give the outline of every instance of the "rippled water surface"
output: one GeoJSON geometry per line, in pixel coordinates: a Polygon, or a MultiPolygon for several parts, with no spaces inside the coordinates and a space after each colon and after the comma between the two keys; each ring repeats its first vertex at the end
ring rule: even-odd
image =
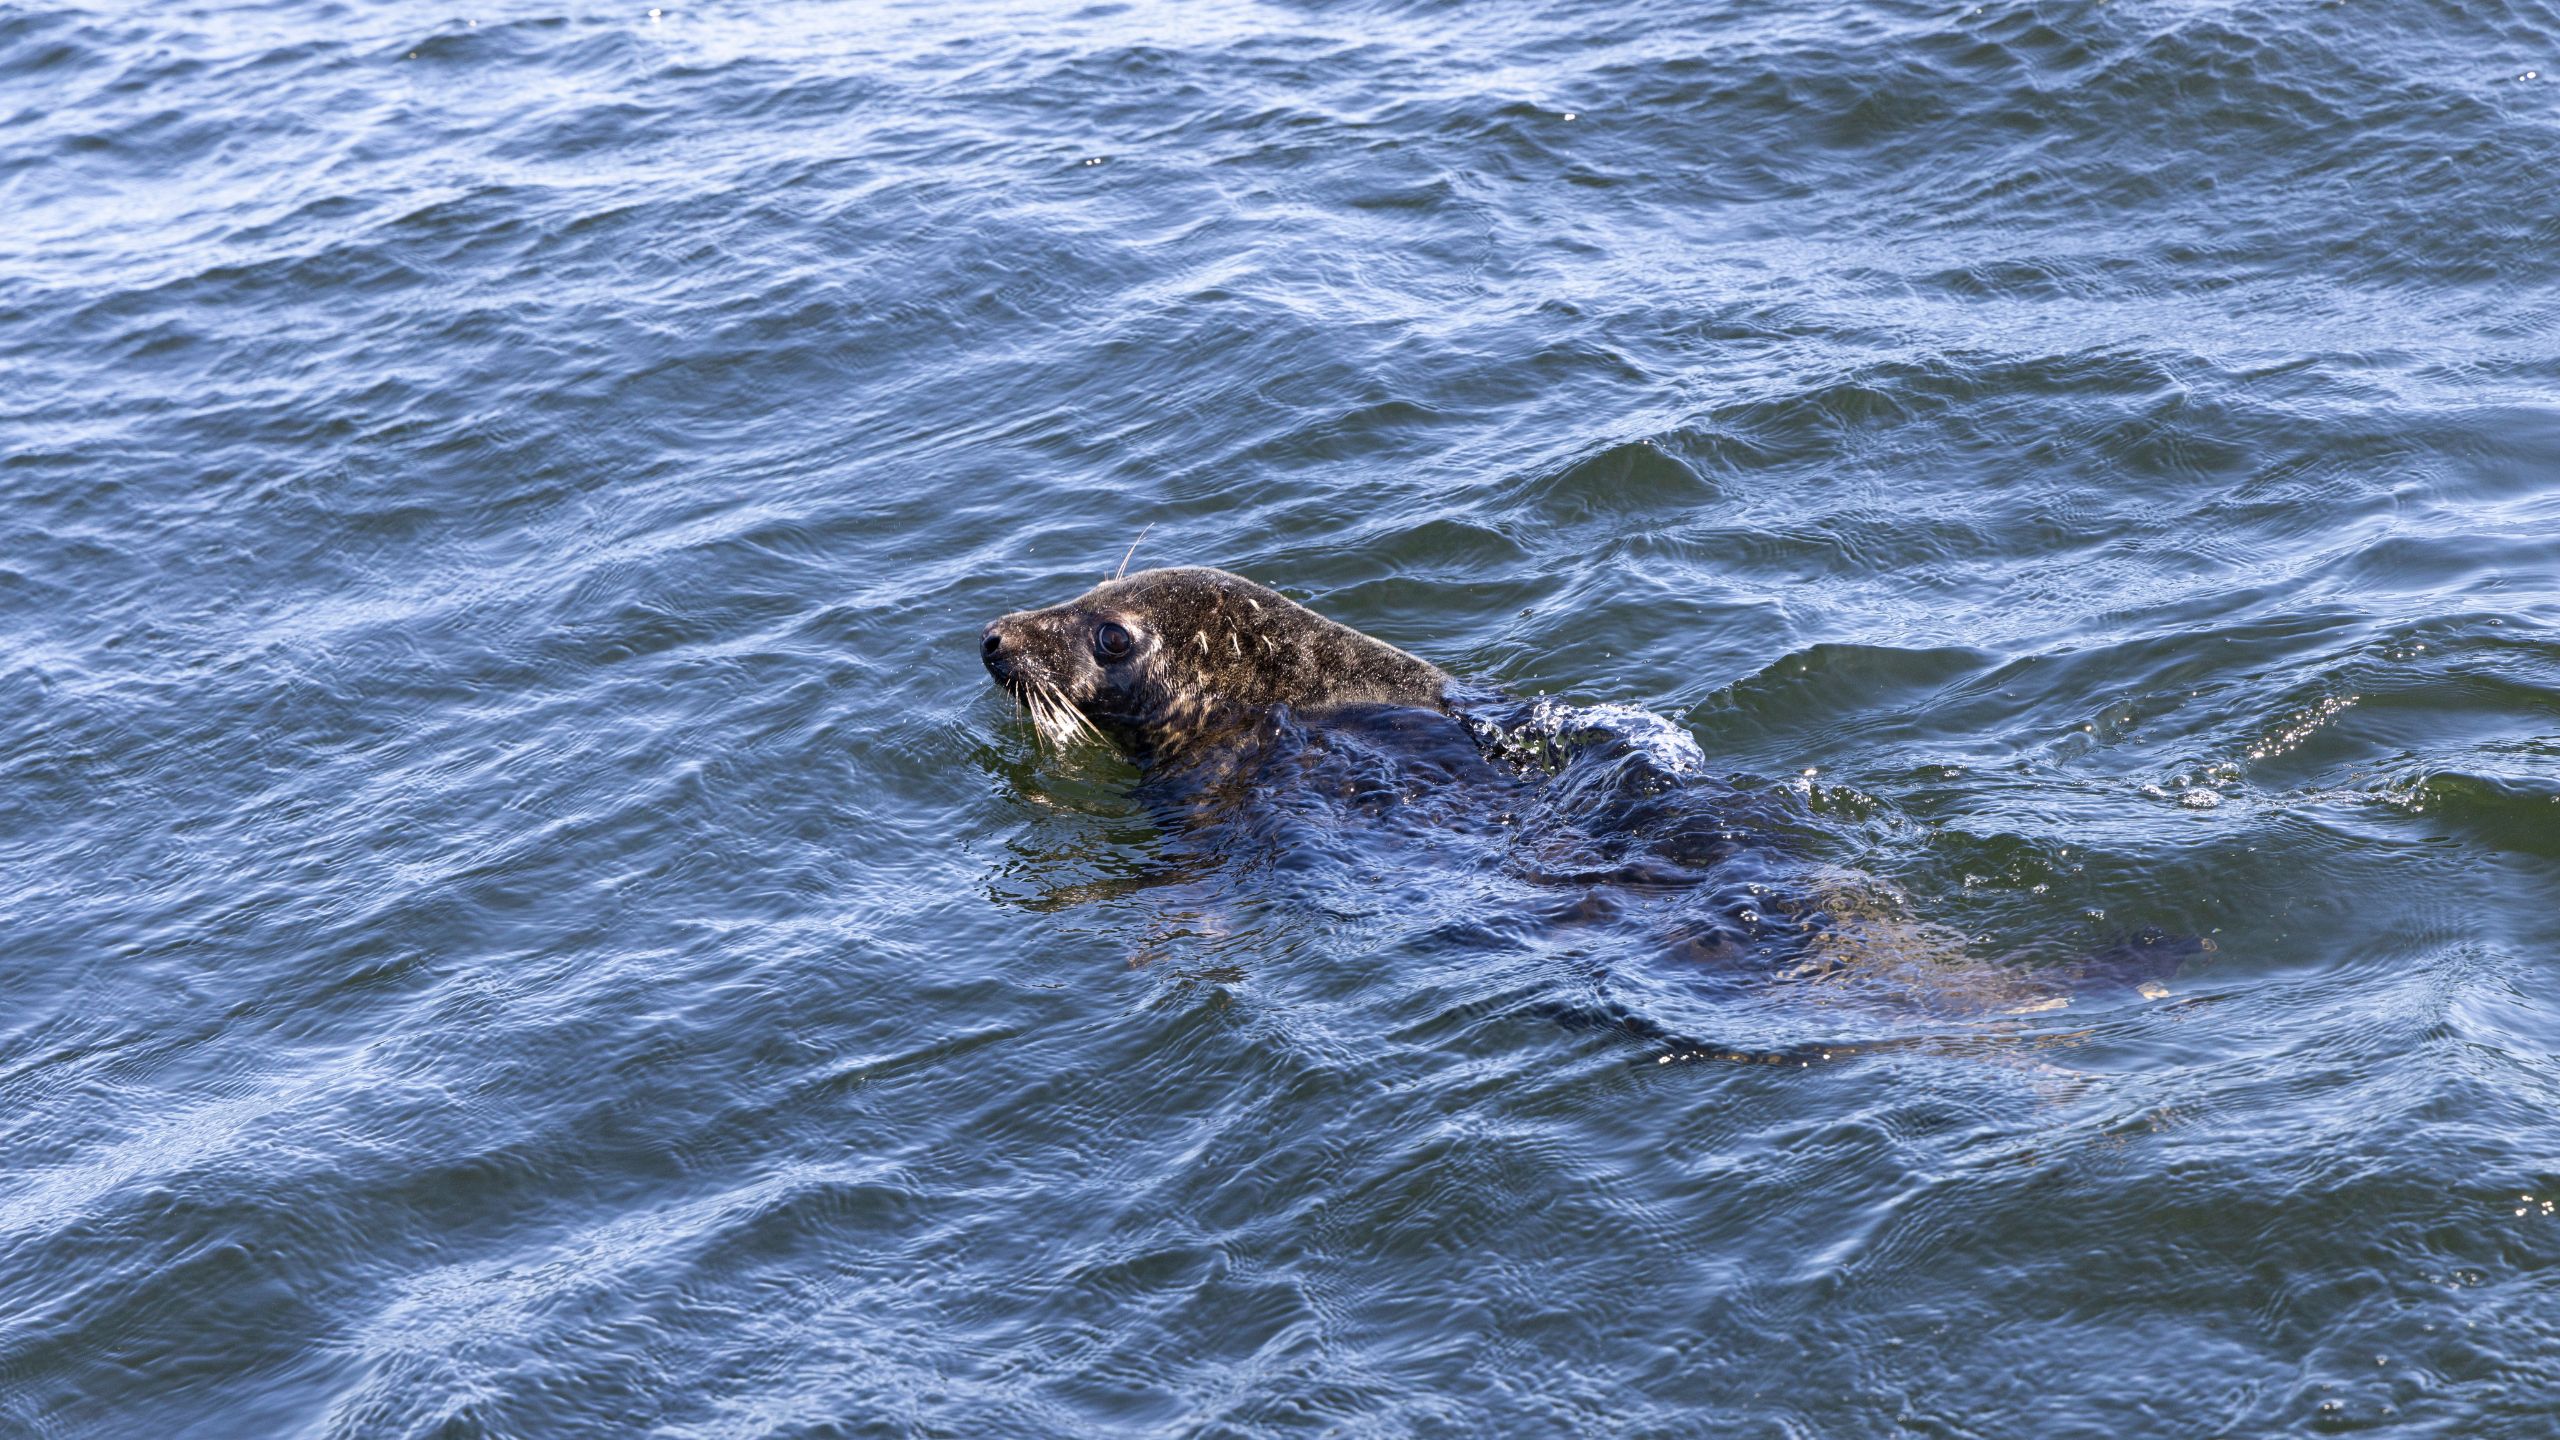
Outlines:
{"type": "Polygon", "coordinates": [[[1810,5],[387,6],[0,7],[0,1434],[36,1437],[1118,1435],[2551,1436],[2560,1386],[2560,484],[2560,10],[2544,2],[1810,5]],[[977,664],[981,622],[1080,592],[1144,535],[1134,563],[1227,565],[1490,687],[1653,711],[1695,738],[1711,774],[1631,801],[1604,755],[1511,771],[1428,723],[1285,734],[1214,806],[1182,806],[1102,751],[1045,752],[977,664]],[[1856,942],[1812,965],[1696,943],[1740,892],[1643,866],[1733,815],[1856,942]],[[2089,958],[2146,931],[2189,946],[2139,989],[2080,984],[2089,958]],[[1831,1062],[1764,1056],[1882,1037],[1831,1062]]]}

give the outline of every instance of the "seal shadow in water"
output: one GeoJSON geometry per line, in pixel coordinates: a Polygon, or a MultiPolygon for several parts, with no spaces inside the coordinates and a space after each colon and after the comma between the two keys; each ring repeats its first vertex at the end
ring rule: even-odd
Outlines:
{"type": "Polygon", "coordinates": [[[1233,881],[1264,902],[1387,906],[1401,916],[1437,916],[1448,949],[1532,950],[1561,958],[1573,983],[1538,1008],[1570,1027],[1605,1027],[1669,1048],[1659,1057],[1804,1064],[1893,1048],[1943,1049],[2052,1039],[2050,1016],[2090,1000],[2164,996],[2164,982],[2210,942],[2152,930],[2124,936],[2066,964],[2029,965],[1977,957],[1962,935],[1917,916],[1889,885],[1816,859],[1823,826],[1797,792],[1718,778],[1685,730],[1635,706],[1570,706],[1473,685],[1227,572],[1189,568],[1116,578],[1063,605],[1004,616],[981,632],[982,659],[1051,745],[1104,740],[1140,766],[1133,798],[1164,838],[1157,856],[1137,873],[1067,886],[1051,898],[1069,903],[1159,885],[1233,881]]]}

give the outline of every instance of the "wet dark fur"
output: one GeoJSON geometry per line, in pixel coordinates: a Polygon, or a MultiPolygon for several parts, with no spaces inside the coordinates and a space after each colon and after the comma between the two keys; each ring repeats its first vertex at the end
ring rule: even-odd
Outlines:
{"type": "Polygon", "coordinates": [[[1186,567],[1148,570],[1104,582],[1064,605],[1003,615],[982,631],[982,659],[998,683],[1030,707],[1044,734],[1055,741],[1073,734],[1078,718],[1132,758],[1145,762],[1172,758],[1255,723],[1283,705],[1308,719],[1359,705],[1399,705],[1440,710],[1451,677],[1425,661],[1318,614],[1266,587],[1221,569],[1186,567]],[[1123,626],[1133,643],[1125,657],[1110,659],[1096,641],[1105,624],[1123,626]]]}
{"type": "MultiPolygon", "coordinates": [[[[1537,804],[1542,819],[1510,857],[1522,879],[1576,895],[1576,923],[1678,897],[1666,974],[1775,977],[1835,924],[1818,898],[1789,880],[1791,826],[1777,799],[1686,770],[1666,770],[1636,737],[1593,726],[1588,734],[1545,731],[1532,723],[1536,707],[1499,692],[1465,685],[1430,664],[1224,570],[1196,567],[1157,569],[1106,581],[1073,601],[1010,614],[983,627],[981,658],[999,684],[1029,709],[1044,738],[1057,745],[1090,730],[1151,770],[1144,791],[1207,826],[1272,768],[1342,759],[1356,773],[1364,736],[1403,737],[1387,749],[1407,758],[1418,752],[1412,722],[1467,721],[1421,737],[1466,749],[1468,762],[1490,762],[1468,794],[1492,786],[1511,804],[1537,804]],[[1556,777],[1531,803],[1514,786],[1524,765],[1556,777]],[[1524,762],[1509,741],[1516,735],[1548,736],[1524,762]],[[1104,627],[1127,632],[1126,654],[1109,654],[1104,627]],[[1478,761],[1473,748],[1503,740],[1478,761]]],[[[2167,976],[2209,946],[2151,930],[2102,949],[2076,966],[2055,967],[1997,1003],[2007,1010],[2057,992],[2132,987],[2167,976]]],[[[1938,1045],[1935,1035],[1854,1043],[1710,1044],[1664,1026],[1600,988],[1559,1015],[1575,1024],[1600,1024],[1706,1056],[1759,1061],[1828,1059],[1902,1044],[1938,1045]]],[[[1891,983],[1897,933],[1848,951],[1891,983]]],[[[1933,955],[1911,935],[1924,983],[1933,955]]]]}

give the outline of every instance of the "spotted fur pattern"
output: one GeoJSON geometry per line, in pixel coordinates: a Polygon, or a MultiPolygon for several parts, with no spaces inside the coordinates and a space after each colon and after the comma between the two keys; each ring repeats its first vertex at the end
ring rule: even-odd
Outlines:
{"type": "Polygon", "coordinates": [[[1023,704],[1046,742],[1061,745],[1097,735],[1139,760],[1170,758],[1215,735],[1247,725],[1283,705],[1308,718],[1355,704],[1397,704],[1441,709],[1450,677],[1430,663],[1320,615],[1251,580],[1211,567],[1152,569],[1109,580],[1065,604],[1001,616],[982,631],[982,656],[995,681],[1023,704]],[[1128,636],[1127,653],[1113,656],[1104,642],[1106,626],[1116,626],[1128,636]]]}

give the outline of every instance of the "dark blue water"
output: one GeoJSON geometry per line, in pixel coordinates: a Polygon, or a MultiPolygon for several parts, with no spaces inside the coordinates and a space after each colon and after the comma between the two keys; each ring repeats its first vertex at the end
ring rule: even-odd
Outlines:
{"type": "Polygon", "coordinates": [[[2541,2],[2120,4],[753,6],[0,8],[0,1435],[42,1437],[1152,1435],[2549,1436],[2560,1421],[2560,458],[2560,10],[2541,2]],[[1688,731],[1732,805],[1787,815],[1786,872],[1857,944],[1745,974],[1683,947],[1699,897],[1594,868],[1660,833],[1592,806],[1576,766],[1489,786],[1443,738],[1304,735],[1213,815],[1167,808],[1102,751],[1043,752],[976,663],[977,626],[1107,574],[1144,530],[1136,564],[1224,564],[1487,685],[1649,709],[1688,731]],[[1835,1064],[1736,1063],[1576,1015],[1597,997],[1719,1043],[1895,1042],[1835,1064]],[[2055,987],[2078,960],[2142,929],[2213,941],[2146,993],[2055,987]]]}

